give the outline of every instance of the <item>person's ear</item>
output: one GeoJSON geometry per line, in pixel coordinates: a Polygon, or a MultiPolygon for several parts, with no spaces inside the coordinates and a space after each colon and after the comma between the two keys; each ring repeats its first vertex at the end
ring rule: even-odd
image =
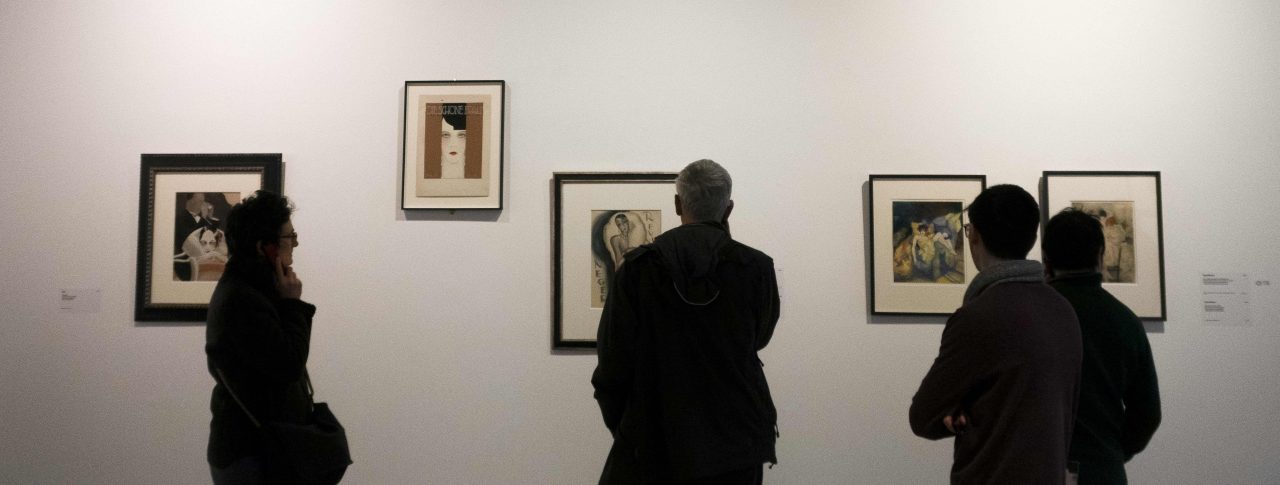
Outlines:
{"type": "Polygon", "coordinates": [[[265,256],[265,253],[262,240],[255,243],[255,245],[256,251],[259,256],[265,256]]]}
{"type": "Polygon", "coordinates": [[[682,216],[683,214],[682,202],[680,197],[677,193],[674,197],[675,212],[677,216],[682,216]]]}
{"type": "Polygon", "coordinates": [[[727,221],[734,207],[734,203],[731,199],[723,214],[722,219],[721,217],[722,222],[727,221]]]}

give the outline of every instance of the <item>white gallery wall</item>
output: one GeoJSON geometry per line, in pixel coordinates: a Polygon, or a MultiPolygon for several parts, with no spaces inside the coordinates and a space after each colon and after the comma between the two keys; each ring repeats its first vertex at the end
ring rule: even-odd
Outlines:
{"type": "Polygon", "coordinates": [[[868,315],[863,192],[868,173],[986,174],[989,182],[1035,187],[1043,170],[1161,170],[1169,321],[1148,325],[1163,392],[1165,419],[1148,450],[1128,465],[1134,483],[1274,483],[1280,480],[1280,256],[1280,202],[1280,4],[1272,1],[999,2],[616,2],[304,2],[40,1],[0,1],[0,384],[0,483],[205,483],[209,390],[202,324],[137,325],[133,317],[140,153],[283,153],[286,193],[296,201],[297,265],[306,300],[317,304],[310,365],[318,393],[347,425],[354,457],[349,483],[594,484],[610,443],[588,384],[595,355],[551,351],[550,178],[554,171],[675,171],[696,158],[715,158],[735,175],[734,236],[771,254],[782,271],[783,317],[772,344],[762,354],[780,413],[779,465],[765,475],[774,484],[945,483],[952,443],[920,440],[909,432],[906,406],[937,350],[943,318],[874,318],[868,315]],[[398,209],[400,123],[404,80],[506,79],[505,210],[405,213],[398,209]],[[1275,282],[1255,292],[1251,326],[1216,327],[1202,323],[1200,274],[1243,271],[1275,282]],[[83,315],[58,312],[59,289],[101,289],[101,310],[83,315]]]}

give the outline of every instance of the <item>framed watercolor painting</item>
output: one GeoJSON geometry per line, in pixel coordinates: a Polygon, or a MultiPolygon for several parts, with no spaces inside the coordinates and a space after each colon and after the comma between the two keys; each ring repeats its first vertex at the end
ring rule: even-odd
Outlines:
{"type": "Polygon", "coordinates": [[[985,175],[870,175],[868,192],[869,204],[871,271],[869,288],[871,313],[881,315],[947,315],[961,306],[965,290],[977,271],[968,251],[963,232],[963,210],[986,186],[985,175]]]}
{"type": "Polygon", "coordinates": [[[231,207],[260,189],[281,191],[282,154],[142,154],[141,171],[135,307],[135,321],[204,321],[209,299],[229,257],[224,222],[231,207]]]}
{"type": "Polygon", "coordinates": [[[505,81],[405,81],[401,184],[401,208],[405,210],[416,209],[502,209],[502,198],[505,81]]]}
{"type": "Polygon", "coordinates": [[[680,224],[674,206],[676,173],[555,173],[553,177],[554,206],[552,211],[553,255],[553,348],[595,348],[597,328],[613,275],[623,262],[623,256],[631,249],[651,242],[662,232],[680,224]]]}
{"type": "Polygon", "coordinates": [[[1102,269],[1104,288],[1127,306],[1141,319],[1164,320],[1166,316],[1160,172],[1090,171],[1044,171],[1041,190],[1042,224],[1059,211],[1068,208],[1080,210],[1096,217],[1103,226],[1104,244],[1102,269]]]}

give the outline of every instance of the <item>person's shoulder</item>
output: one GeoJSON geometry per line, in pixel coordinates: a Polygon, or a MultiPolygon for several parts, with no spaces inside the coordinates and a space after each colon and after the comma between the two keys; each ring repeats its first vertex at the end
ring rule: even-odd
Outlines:
{"type": "Polygon", "coordinates": [[[1057,315],[1070,316],[1074,320],[1075,312],[1071,303],[1056,290],[1043,282],[1026,281],[1001,283],[990,286],[972,300],[964,305],[964,308],[976,313],[987,315],[1007,315],[1013,317],[1021,313],[1030,312],[1045,315],[1057,315]]]}
{"type": "Polygon", "coordinates": [[[623,263],[619,268],[615,274],[615,278],[621,279],[628,278],[634,278],[636,275],[646,273],[654,268],[661,266],[659,252],[650,244],[645,244],[632,249],[623,255],[623,263]]]}
{"type": "Polygon", "coordinates": [[[1096,288],[1096,298],[1100,301],[1096,302],[1113,314],[1113,318],[1141,327],[1141,321],[1131,309],[1103,287],[1096,288]]]}
{"type": "Polygon", "coordinates": [[[649,244],[640,245],[626,252],[623,256],[624,263],[623,268],[628,264],[638,260],[652,260],[657,252],[653,244],[649,242],[649,244]]]}
{"type": "Polygon", "coordinates": [[[1125,304],[1105,289],[1100,288],[1100,298],[1104,299],[1104,303],[1098,306],[1107,312],[1106,319],[1110,321],[1111,325],[1115,326],[1121,334],[1131,339],[1141,339],[1146,340],[1146,330],[1140,318],[1125,304]]]}
{"type": "Polygon", "coordinates": [[[235,306],[253,302],[270,303],[270,298],[246,279],[227,271],[218,281],[211,298],[210,307],[226,304],[235,306]]]}
{"type": "Polygon", "coordinates": [[[767,254],[746,244],[734,239],[730,239],[730,243],[725,247],[736,254],[745,262],[752,264],[773,266],[773,258],[767,254]]]}

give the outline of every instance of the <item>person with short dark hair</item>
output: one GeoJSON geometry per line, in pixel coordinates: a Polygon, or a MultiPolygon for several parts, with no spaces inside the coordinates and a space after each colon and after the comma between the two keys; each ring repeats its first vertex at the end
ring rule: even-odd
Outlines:
{"type": "Polygon", "coordinates": [[[271,421],[303,423],[309,418],[312,402],[308,387],[306,367],[314,306],[301,300],[302,284],[292,269],[294,248],[298,246],[298,237],[290,220],[293,209],[287,198],[268,191],[258,191],[232,208],[227,218],[227,241],[231,256],[214,291],[208,308],[205,349],[208,369],[215,381],[211,402],[212,417],[207,458],[215,484],[283,483],[278,474],[283,472],[266,454],[265,437],[241,407],[247,408],[259,422],[271,421]]]}
{"type": "Polygon", "coordinates": [[[951,483],[1032,484],[1063,484],[1066,475],[1068,447],[1073,427],[1081,358],[1080,328],[1070,304],[1043,281],[1043,265],[1025,258],[1035,242],[1040,212],[1034,199],[1024,190],[1014,185],[997,185],[984,190],[967,209],[970,222],[963,226],[978,273],[966,290],[961,308],[951,315],[943,330],[939,353],[912,400],[908,416],[914,434],[934,440],[955,436],[951,483]]]}
{"type": "Polygon", "coordinates": [[[598,330],[598,365],[591,379],[603,418],[614,439],[599,483],[604,484],[761,484],[764,462],[776,463],[776,412],[757,352],[769,343],[779,316],[779,299],[772,258],[731,238],[726,221],[732,209],[731,179],[725,169],[711,160],[700,160],[687,166],[677,178],[675,206],[683,224],[628,252],[610,287],[598,330]]]}
{"type": "Polygon", "coordinates": [[[1077,314],[1083,339],[1083,356],[1079,402],[1068,458],[1078,474],[1078,484],[1124,484],[1128,481],[1123,464],[1146,447],[1161,422],[1161,406],[1156,372],[1149,342],[1141,322],[1131,310],[1102,287],[1102,268],[1105,249],[1104,230],[1098,219],[1084,212],[1068,208],[1053,216],[1045,226],[1042,246],[1045,269],[1050,285],[1069,301],[1077,314]]]}

